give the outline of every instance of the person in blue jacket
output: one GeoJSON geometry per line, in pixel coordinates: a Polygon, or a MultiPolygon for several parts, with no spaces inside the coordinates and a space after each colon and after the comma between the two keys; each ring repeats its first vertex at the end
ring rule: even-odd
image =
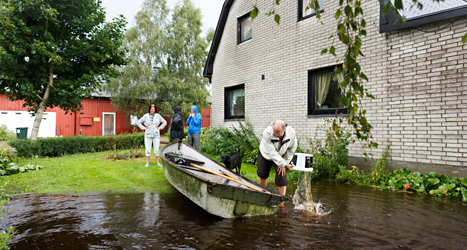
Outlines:
{"type": "Polygon", "coordinates": [[[188,133],[188,144],[193,147],[197,150],[199,151],[200,149],[200,131],[202,119],[202,117],[200,113],[198,113],[198,109],[196,105],[195,105],[191,107],[191,112],[187,120],[186,125],[189,126],[188,133]]]}

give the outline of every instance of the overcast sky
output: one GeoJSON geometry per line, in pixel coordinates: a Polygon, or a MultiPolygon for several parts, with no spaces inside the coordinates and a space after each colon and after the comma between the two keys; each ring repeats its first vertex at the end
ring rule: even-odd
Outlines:
{"type": "MultiPolygon", "coordinates": [[[[131,27],[135,25],[134,17],[141,8],[142,4],[145,0],[102,0],[102,6],[106,9],[107,19],[109,22],[112,18],[121,14],[125,17],[128,23],[127,28],[131,27]]],[[[224,0],[192,0],[193,4],[198,8],[200,8],[203,16],[202,22],[203,26],[202,28],[204,35],[206,34],[208,29],[211,28],[215,29],[217,24],[224,0]]],[[[180,0],[167,0],[168,5],[171,10],[180,0]]]]}

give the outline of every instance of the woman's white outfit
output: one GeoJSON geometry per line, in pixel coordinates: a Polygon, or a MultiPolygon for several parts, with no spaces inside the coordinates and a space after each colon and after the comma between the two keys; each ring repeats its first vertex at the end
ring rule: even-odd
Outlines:
{"type": "Polygon", "coordinates": [[[145,131],[145,146],[146,150],[145,152],[146,156],[150,156],[151,150],[152,145],[154,145],[154,152],[155,156],[159,156],[160,136],[160,131],[168,124],[163,117],[156,113],[152,116],[148,113],[142,117],[138,120],[137,125],[139,128],[145,131]],[[159,129],[156,128],[159,127],[159,129]]]}

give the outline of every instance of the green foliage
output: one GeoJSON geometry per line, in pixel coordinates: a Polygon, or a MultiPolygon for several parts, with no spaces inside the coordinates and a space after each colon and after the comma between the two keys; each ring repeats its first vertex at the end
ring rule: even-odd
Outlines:
{"type": "Polygon", "coordinates": [[[443,197],[450,196],[458,196],[463,198],[463,200],[467,200],[467,178],[459,178],[455,177],[451,179],[446,175],[439,175],[434,172],[425,175],[418,172],[411,172],[405,168],[398,169],[392,173],[385,171],[385,167],[387,154],[387,148],[379,160],[373,167],[371,173],[367,174],[353,165],[352,170],[348,170],[341,166],[339,168],[339,172],[336,177],[337,180],[346,183],[351,183],[361,185],[372,186],[381,189],[387,189],[395,191],[401,191],[414,192],[439,196],[443,197]]]}
{"type": "Polygon", "coordinates": [[[8,130],[6,125],[2,125],[1,127],[0,125],[0,141],[7,141],[14,140],[16,138],[16,134],[12,131],[8,130]]]}
{"type": "Polygon", "coordinates": [[[336,118],[334,119],[324,119],[324,124],[318,126],[315,130],[314,138],[308,138],[310,145],[310,153],[313,154],[313,167],[317,172],[314,178],[321,179],[334,178],[339,171],[339,166],[347,166],[349,155],[347,147],[352,141],[350,133],[343,124],[342,118],[336,118]],[[324,139],[320,139],[320,135],[324,135],[325,135],[324,139]]]}
{"type": "Polygon", "coordinates": [[[40,139],[33,141],[27,139],[17,140],[9,142],[9,145],[15,148],[18,156],[23,157],[43,156],[54,157],[70,154],[105,151],[114,149],[127,149],[140,146],[144,144],[144,133],[134,133],[132,134],[122,134],[114,136],[90,136],[60,137],[40,139]]]}
{"type": "MultiPolygon", "coordinates": [[[[7,242],[18,232],[13,228],[15,227],[11,227],[7,230],[9,231],[4,231],[0,233],[0,249],[10,249],[10,248],[7,244],[7,242]]],[[[0,187],[0,208],[4,206],[8,200],[9,200],[7,190],[6,192],[6,187],[8,183],[4,181],[2,181],[3,183],[0,187]]],[[[0,216],[2,216],[5,211],[6,210],[0,209],[0,216]]]]}
{"type": "Polygon", "coordinates": [[[212,155],[217,155],[224,154],[233,155],[237,153],[239,148],[240,149],[243,161],[249,163],[253,163],[256,159],[260,141],[254,134],[252,125],[248,122],[245,125],[240,122],[238,128],[234,127],[230,128],[225,128],[221,127],[215,128],[202,128],[201,133],[201,141],[200,146],[202,151],[212,155]]]}
{"type": "Polygon", "coordinates": [[[9,231],[2,231],[0,234],[0,249],[5,250],[9,250],[10,248],[7,244],[7,243],[17,232],[14,227],[11,226],[8,230],[9,231]]]}
{"type": "Polygon", "coordinates": [[[0,151],[0,174],[1,176],[25,172],[29,170],[38,170],[42,168],[43,167],[29,164],[22,166],[17,165],[18,160],[14,153],[7,147],[3,147],[0,151]]]}
{"type": "Polygon", "coordinates": [[[194,6],[190,0],[184,0],[177,4],[172,11],[172,16],[168,16],[171,10],[167,7],[166,0],[146,0],[143,4],[142,8],[135,17],[136,25],[128,30],[125,35],[124,47],[128,49],[131,62],[122,69],[123,75],[110,81],[105,87],[108,92],[112,94],[112,103],[126,114],[136,115],[140,116],[146,112],[149,103],[153,103],[162,109],[158,113],[172,117],[174,107],[178,105],[182,106],[185,121],[189,113],[191,105],[197,105],[200,113],[208,105],[206,98],[209,94],[205,87],[210,83],[201,75],[207,55],[207,48],[212,39],[214,31],[210,31],[206,38],[202,38],[201,21],[202,17],[200,10],[194,6]]]}
{"type": "Polygon", "coordinates": [[[386,147],[382,155],[373,166],[369,174],[365,174],[363,170],[359,170],[356,166],[352,166],[352,170],[348,170],[343,166],[339,166],[339,172],[336,176],[336,179],[342,182],[354,183],[360,185],[367,185],[380,186],[382,182],[387,182],[387,179],[390,174],[386,169],[386,163],[388,152],[388,147],[386,147]]]}
{"type": "Polygon", "coordinates": [[[25,102],[24,106],[37,115],[32,131],[31,138],[36,139],[43,111],[47,108],[59,107],[67,111],[75,111],[81,109],[81,101],[95,91],[99,85],[118,73],[114,66],[125,64],[125,51],[120,49],[123,38],[123,33],[126,22],[123,17],[114,18],[112,22],[105,22],[105,12],[99,0],[76,0],[72,1],[52,0],[1,0],[0,17],[0,87],[11,101],[21,100],[25,102]]]}
{"type": "Polygon", "coordinates": [[[372,168],[371,172],[369,175],[370,182],[374,185],[379,185],[381,180],[387,177],[388,173],[386,170],[386,163],[388,152],[388,147],[389,143],[387,145],[381,156],[377,161],[372,168]]]}
{"type": "Polygon", "coordinates": [[[8,147],[5,146],[1,148],[0,155],[0,175],[5,175],[11,166],[13,169],[16,164],[15,162],[16,162],[15,156],[13,153],[8,147]]]}

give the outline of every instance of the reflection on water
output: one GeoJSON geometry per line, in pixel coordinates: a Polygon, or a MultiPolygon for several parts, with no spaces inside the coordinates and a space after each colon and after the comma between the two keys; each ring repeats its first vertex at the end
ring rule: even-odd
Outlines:
{"type": "Polygon", "coordinates": [[[311,182],[309,176],[309,172],[304,172],[304,175],[299,177],[299,181],[297,184],[294,195],[292,200],[295,208],[296,209],[305,211],[308,215],[321,217],[328,215],[331,211],[325,211],[322,203],[313,201],[313,198],[311,190],[311,182]]]}
{"type": "Polygon", "coordinates": [[[321,201],[327,211],[332,210],[330,214],[324,217],[313,217],[293,208],[292,202],[287,202],[285,207],[273,215],[238,219],[224,219],[210,215],[179,193],[165,194],[94,194],[83,196],[45,195],[26,195],[14,197],[6,208],[14,211],[5,214],[2,220],[2,226],[13,225],[19,232],[10,243],[11,249],[212,249],[295,249],[299,248],[312,249],[347,249],[351,248],[378,249],[400,248],[417,249],[464,249],[467,244],[467,206],[456,200],[434,198],[429,196],[413,195],[380,191],[371,188],[354,186],[328,182],[313,182],[310,187],[315,199],[321,201]]]}

